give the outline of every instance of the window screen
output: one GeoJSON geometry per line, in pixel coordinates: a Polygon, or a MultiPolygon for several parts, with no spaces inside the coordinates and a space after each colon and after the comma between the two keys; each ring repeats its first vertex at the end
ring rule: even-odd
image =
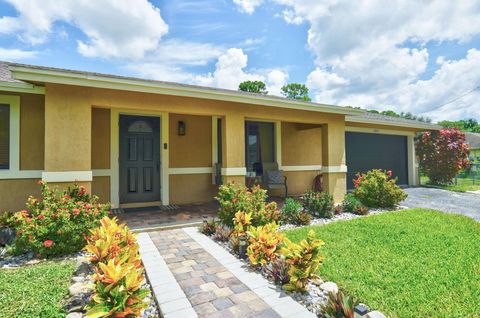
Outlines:
{"type": "Polygon", "coordinates": [[[8,105],[4,105],[0,104],[0,169],[8,169],[9,167],[9,112],[10,110],[8,105]]]}

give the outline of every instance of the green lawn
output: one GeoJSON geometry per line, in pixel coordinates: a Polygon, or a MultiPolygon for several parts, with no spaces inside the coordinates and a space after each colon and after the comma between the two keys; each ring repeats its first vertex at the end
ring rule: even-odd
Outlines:
{"type": "Polygon", "coordinates": [[[324,280],[334,281],[345,291],[354,295],[362,302],[385,313],[390,317],[412,318],[427,317],[480,317],[480,223],[464,216],[448,214],[422,209],[406,210],[345,221],[287,231],[285,235],[295,242],[305,237],[310,228],[314,229],[318,237],[325,241],[324,252],[326,259],[319,273],[324,280]]]}
{"type": "Polygon", "coordinates": [[[443,189],[458,192],[475,191],[480,190],[480,180],[475,180],[475,184],[473,184],[473,179],[471,178],[457,178],[457,184],[445,185],[434,185],[436,186],[429,185],[429,178],[425,176],[421,176],[420,183],[420,184],[424,185],[443,189]]]}
{"type": "Polygon", "coordinates": [[[0,317],[14,317],[18,318],[35,317],[65,317],[65,313],[60,303],[63,298],[67,295],[71,277],[75,267],[74,262],[69,261],[57,262],[50,261],[17,269],[0,269],[0,317]]]}

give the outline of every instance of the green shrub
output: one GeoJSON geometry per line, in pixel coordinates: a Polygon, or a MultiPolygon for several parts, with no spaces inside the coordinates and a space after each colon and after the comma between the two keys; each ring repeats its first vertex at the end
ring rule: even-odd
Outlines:
{"type": "Polygon", "coordinates": [[[311,215],[304,211],[303,205],[298,201],[292,198],[287,198],[281,211],[280,223],[283,224],[306,225],[310,224],[311,220],[311,215]]]}
{"type": "Polygon", "coordinates": [[[362,204],[362,202],[352,193],[348,193],[347,196],[346,194],[342,203],[343,210],[349,212],[354,213],[360,215],[364,215],[368,214],[368,208],[362,204]]]}
{"type": "Polygon", "coordinates": [[[216,226],[215,232],[213,234],[215,239],[222,242],[228,242],[232,232],[231,228],[225,225],[221,224],[221,225],[216,226]]]}
{"type": "Polygon", "coordinates": [[[325,192],[321,192],[307,191],[303,197],[303,203],[304,207],[307,211],[309,213],[313,216],[325,218],[333,218],[334,205],[333,196],[325,192]]]}
{"type": "Polygon", "coordinates": [[[326,304],[321,307],[326,317],[354,318],[355,314],[354,309],[356,305],[356,302],[353,296],[346,296],[340,291],[336,292],[338,293],[329,292],[328,296],[328,300],[326,304]]]}
{"type": "Polygon", "coordinates": [[[284,238],[284,246],[281,250],[281,253],[286,260],[286,262],[290,265],[289,274],[289,282],[283,286],[286,290],[293,291],[293,290],[302,292],[306,291],[307,285],[310,279],[316,280],[320,279],[316,273],[324,258],[319,251],[324,244],[323,240],[316,239],[315,231],[311,230],[308,233],[307,238],[297,244],[292,242],[288,239],[284,238]]]}
{"type": "Polygon", "coordinates": [[[16,231],[15,248],[19,251],[32,251],[43,256],[67,254],[81,250],[86,244],[86,238],[90,229],[95,228],[100,223],[100,219],[108,214],[109,205],[97,204],[98,197],[87,195],[85,188],[76,185],[63,191],[49,189],[47,185],[40,181],[43,200],[29,196],[26,209],[14,214],[14,226],[16,231]]]}
{"type": "Polygon", "coordinates": [[[206,220],[208,221],[202,223],[199,227],[199,231],[204,234],[208,236],[210,236],[214,234],[216,230],[217,224],[217,222],[213,219],[209,220],[206,220]]]}
{"type": "Polygon", "coordinates": [[[5,211],[6,212],[0,212],[0,228],[9,227],[13,225],[13,214],[14,213],[5,211]]]}
{"type": "Polygon", "coordinates": [[[362,203],[368,207],[391,208],[398,204],[405,199],[406,199],[407,195],[396,183],[397,179],[392,177],[392,171],[385,171],[378,169],[374,169],[362,174],[357,174],[357,177],[354,181],[354,185],[355,189],[353,193],[362,203]]]}
{"type": "Polygon", "coordinates": [[[258,185],[250,190],[243,185],[239,184],[230,183],[219,187],[219,191],[215,199],[219,202],[220,206],[218,213],[218,216],[222,224],[226,225],[232,228],[234,227],[233,220],[237,212],[242,212],[251,213],[252,217],[252,225],[257,226],[264,225],[272,221],[279,222],[280,215],[275,202],[266,203],[267,195],[267,190],[261,189],[258,185]]]}
{"type": "Polygon", "coordinates": [[[283,234],[277,231],[278,225],[274,222],[262,226],[254,227],[249,227],[247,232],[248,240],[247,254],[251,263],[251,264],[265,266],[274,260],[279,257],[280,246],[281,246],[283,239],[283,234]]]}
{"type": "Polygon", "coordinates": [[[87,307],[86,317],[96,318],[119,317],[139,317],[148,304],[145,298],[150,294],[150,290],[142,287],[145,280],[143,275],[144,269],[142,264],[136,237],[126,225],[117,223],[116,218],[111,219],[106,217],[101,220],[101,226],[90,231],[91,235],[85,248],[86,251],[93,254],[92,261],[94,265],[94,273],[91,277],[95,281],[94,292],[87,307]]]}

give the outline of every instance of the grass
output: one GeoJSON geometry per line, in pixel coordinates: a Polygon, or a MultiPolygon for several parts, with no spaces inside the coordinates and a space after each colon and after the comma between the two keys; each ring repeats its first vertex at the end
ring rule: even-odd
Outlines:
{"type": "Polygon", "coordinates": [[[7,317],[27,318],[40,317],[65,317],[65,313],[60,302],[68,293],[68,288],[70,284],[70,278],[74,270],[74,262],[70,261],[50,261],[24,267],[17,269],[0,269],[0,317],[7,317]]]}
{"type": "Polygon", "coordinates": [[[433,187],[439,188],[452,191],[459,192],[475,191],[480,190],[480,180],[478,179],[475,180],[475,184],[473,184],[473,179],[471,178],[457,178],[457,184],[445,185],[429,185],[429,178],[425,176],[421,176],[420,180],[420,184],[428,186],[433,187]]]}
{"type": "Polygon", "coordinates": [[[325,280],[334,281],[346,292],[354,295],[360,301],[392,317],[412,318],[427,317],[449,318],[458,317],[477,317],[480,310],[480,261],[480,223],[464,216],[447,214],[431,210],[419,209],[412,209],[368,217],[287,231],[286,236],[296,242],[306,237],[308,229],[314,229],[318,237],[325,241],[324,251],[325,261],[318,274],[325,280]]]}

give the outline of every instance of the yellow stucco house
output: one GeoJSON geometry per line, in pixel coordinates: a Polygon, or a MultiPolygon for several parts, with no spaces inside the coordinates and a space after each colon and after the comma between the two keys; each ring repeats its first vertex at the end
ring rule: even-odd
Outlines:
{"type": "Polygon", "coordinates": [[[413,121],[370,114],[358,109],[313,103],[241,92],[134,78],[2,62],[0,66],[0,210],[21,210],[28,195],[39,193],[37,182],[40,178],[51,184],[65,185],[77,182],[84,185],[104,201],[110,201],[114,207],[162,204],[177,204],[210,201],[216,192],[220,180],[244,182],[258,171],[258,167],[279,169],[287,176],[289,194],[299,194],[311,188],[314,177],[322,172],[324,189],[332,194],[337,202],[341,200],[356,172],[376,168],[392,169],[400,184],[417,185],[415,154],[413,139],[415,132],[439,128],[434,125],[413,121]]]}

